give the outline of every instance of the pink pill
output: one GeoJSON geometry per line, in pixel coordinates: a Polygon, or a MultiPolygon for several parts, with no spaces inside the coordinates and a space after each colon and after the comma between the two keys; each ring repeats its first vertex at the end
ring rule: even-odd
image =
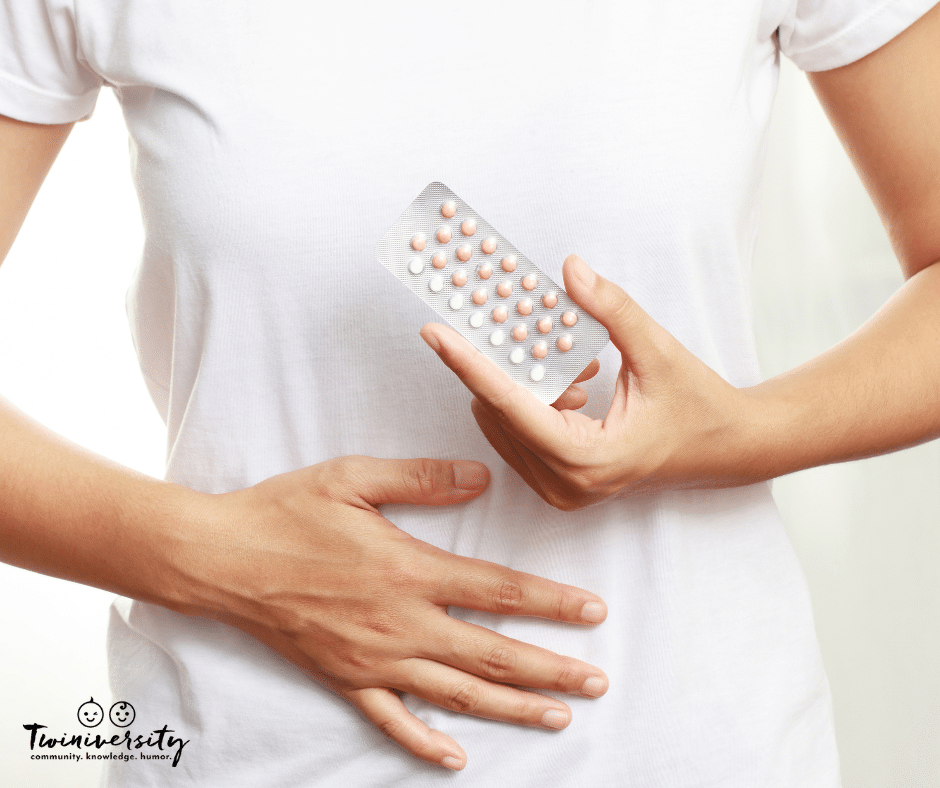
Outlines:
{"type": "Polygon", "coordinates": [[[548,352],[547,342],[541,341],[534,344],[532,348],[532,356],[537,359],[544,359],[548,352]]]}
{"type": "Polygon", "coordinates": [[[550,309],[554,308],[557,304],[558,300],[557,293],[554,291],[550,291],[544,295],[542,299],[542,303],[544,307],[550,309]]]}
{"type": "Polygon", "coordinates": [[[503,306],[497,306],[492,312],[492,319],[497,323],[504,323],[508,318],[508,310],[503,306]]]}
{"type": "Polygon", "coordinates": [[[452,277],[452,282],[454,286],[458,287],[462,287],[466,285],[467,281],[467,276],[465,272],[461,270],[457,270],[459,271],[455,271],[452,277]]]}
{"type": "Polygon", "coordinates": [[[537,286],[538,282],[536,275],[531,274],[524,276],[521,282],[523,288],[528,291],[534,290],[537,286]]]}
{"type": "Polygon", "coordinates": [[[439,229],[436,234],[437,241],[442,244],[446,244],[451,240],[452,236],[452,232],[450,227],[445,225],[440,228],[439,229]]]}
{"type": "Polygon", "coordinates": [[[476,305],[481,306],[486,303],[487,299],[487,293],[485,289],[479,289],[474,291],[472,295],[472,300],[476,305]]]}
{"type": "Polygon", "coordinates": [[[573,342],[572,338],[570,334],[562,334],[558,339],[556,344],[560,352],[566,352],[570,350],[573,346],[573,342]]]}
{"type": "Polygon", "coordinates": [[[412,248],[416,251],[422,251],[426,248],[427,242],[426,236],[422,233],[419,233],[412,237],[411,244],[412,248]]]}
{"type": "Polygon", "coordinates": [[[501,264],[502,269],[507,273],[511,273],[515,271],[517,266],[517,257],[514,255],[508,255],[502,259],[501,264]]]}
{"type": "Polygon", "coordinates": [[[517,304],[517,310],[520,315],[527,316],[532,313],[533,305],[532,300],[528,298],[525,298],[520,300],[517,304]]]}
{"type": "Polygon", "coordinates": [[[461,232],[464,236],[472,236],[476,232],[477,226],[475,220],[471,219],[465,219],[461,224],[460,228],[461,232]]]}
{"type": "Polygon", "coordinates": [[[447,266],[447,259],[446,255],[442,252],[437,252],[432,256],[431,261],[433,267],[440,270],[447,266]]]}
{"type": "Polygon", "coordinates": [[[524,324],[520,324],[515,326],[512,330],[511,334],[513,339],[518,342],[524,341],[528,336],[528,328],[524,324]]]}
{"type": "Polygon", "coordinates": [[[496,291],[499,296],[503,298],[507,298],[511,295],[512,291],[512,283],[508,281],[503,281],[497,286],[496,291]]]}
{"type": "Polygon", "coordinates": [[[496,237],[489,237],[482,241],[481,246],[481,251],[485,254],[489,255],[494,253],[496,251],[498,243],[496,237]]]}
{"type": "Polygon", "coordinates": [[[493,272],[493,268],[491,264],[487,262],[480,265],[477,271],[477,274],[480,279],[486,280],[491,277],[493,272]]]}
{"type": "Polygon", "coordinates": [[[450,200],[443,203],[440,210],[442,216],[448,219],[452,218],[456,213],[456,202],[450,200]]]}
{"type": "Polygon", "coordinates": [[[551,318],[547,317],[538,320],[537,327],[540,333],[547,334],[551,332],[553,325],[551,318]]]}
{"type": "Polygon", "coordinates": [[[472,254],[471,246],[465,244],[457,248],[455,255],[456,254],[457,259],[463,262],[467,262],[470,258],[472,254]]]}
{"type": "Polygon", "coordinates": [[[563,324],[568,327],[571,327],[575,325],[578,319],[577,313],[572,310],[567,310],[569,311],[564,312],[561,318],[563,324]]]}

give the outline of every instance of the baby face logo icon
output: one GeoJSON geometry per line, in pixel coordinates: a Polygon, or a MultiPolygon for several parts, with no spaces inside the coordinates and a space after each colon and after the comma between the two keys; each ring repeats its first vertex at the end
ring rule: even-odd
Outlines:
{"type": "Polygon", "coordinates": [[[109,713],[110,720],[116,727],[127,727],[134,721],[136,714],[134,707],[126,702],[120,701],[113,704],[109,713]]]}
{"type": "Polygon", "coordinates": [[[103,719],[103,709],[92,697],[89,701],[82,704],[78,709],[77,716],[80,723],[87,728],[95,727],[101,723],[103,719]]]}

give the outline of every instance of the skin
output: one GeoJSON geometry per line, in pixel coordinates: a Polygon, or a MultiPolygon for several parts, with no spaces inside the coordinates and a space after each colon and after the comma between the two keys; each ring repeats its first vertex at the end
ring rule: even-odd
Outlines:
{"type": "MultiPolygon", "coordinates": [[[[403,691],[457,712],[553,730],[568,726],[572,713],[566,703],[518,688],[527,687],[598,697],[607,691],[608,679],[600,669],[447,616],[449,605],[506,615],[536,616],[579,625],[594,625],[606,618],[607,608],[598,595],[487,562],[456,556],[408,536],[379,514],[378,505],[394,502],[437,506],[458,505],[479,495],[488,486],[488,471],[481,463],[423,459],[383,460],[346,456],[270,479],[250,488],[222,495],[207,495],[135,473],[83,450],[48,431],[0,397],[0,561],[101,588],[187,614],[223,621],[257,638],[353,704],[372,723],[412,755],[457,771],[466,765],[466,755],[454,740],[415,718],[399,699],[403,691]]],[[[6,254],[71,126],[38,126],[0,117],[0,250],[6,254]]]]}
{"type": "MultiPolygon", "coordinates": [[[[545,501],[564,510],[578,509],[616,495],[669,489],[729,487],[757,482],[813,466],[876,455],[910,446],[940,436],[940,89],[940,7],[936,7],[917,23],[870,56],[843,68],[809,75],[813,86],[868,189],[891,237],[906,283],[873,318],[839,345],[794,370],[750,388],[735,388],[696,358],[615,284],[596,275],[579,256],[568,256],[563,267],[565,287],[572,299],[606,326],[623,360],[610,408],[602,421],[575,412],[586,401],[584,390],[574,386],[550,409],[504,375],[454,331],[433,323],[421,329],[425,341],[474,393],[473,414],[489,442],[545,501]]],[[[593,363],[581,378],[597,373],[593,363]]]]}
{"type": "MultiPolygon", "coordinates": [[[[608,683],[600,670],[446,617],[446,604],[507,614],[535,615],[578,623],[598,623],[607,613],[600,599],[587,592],[446,553],[409,537],[381,516],[375,507],[392,501],[429,505],[460,504],[486,488],[487,472],[479,463],[342,458],[276,477],[246,490],[212,497],[135,474],[62,441],[8,405],[0,403],[0,557],[11,563],[231,624],[257,637],[353,703],[373,723],[415,756],[459,770],[467,759],[455,741],[410,716],[393,690],[406,691],[458,711],[545,728],[545,712],[557,711],[564,726],[571,714],[566,705],[506,684],[601,695],[608,683]]],[[[610,411],[602,422],[576,414],[587,394],[575,384],[550,409],[499,375],[455,333],[436,325],[425,326],[422,335],[477,396],[473,411],[484,433],[510,465],[548,502],[563,509],[579,508],[614,494],[660,489],[729,486],[754,482],[805,467],[890,451],[940,435],[940,149],[940,12],[936,9],[904,34],[858,63],[810,78],[882,213],[908,282],[870,322],[834,349],[785,375],[749,389],[736,389],[703,365],[614,284],[598,277],[576,256],[565,261],[567,292],[585,309],[606,324],[624,360],[610,411]]],[[[7,250],[69,127],[37,127],[2,119],[0,130],[0,249],[7,250]]],[[[579,380],[597,373],[592,364],[579,380]]]]}

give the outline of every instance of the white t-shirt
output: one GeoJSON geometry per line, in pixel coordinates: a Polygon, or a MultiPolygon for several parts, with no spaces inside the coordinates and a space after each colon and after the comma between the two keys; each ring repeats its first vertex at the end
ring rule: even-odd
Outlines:
{"type": "MultiPolygon", "coordinates": [[[[460,776],[410,758],[335,696],[240,631],[145,604],[115,604],[109,643],[115,697],[133,703],[141,730],[167,725],[190,739],[179,766],[138,761],[111,767],[112,786],[491,786],[835,786],[839,782],[830,704],[805,585],[765,484],[733,490],[679,492],[613,501],[572,514],[545,505],[487,445],[468,411],[469,394],[420,340],[417,329],[434,316],[373,259],[373,244],[428,181],[443,180],[557,280],[564,255],[574,251],[623,287],[695,354],[737,386],[758,381],[750,316],[749,268],[757,227],[758,186],[781,49],[805,69],[827,69],[855,60],[885,43],[933,5],[934,0],[727,0],[712,3],[486,2],[199,3],[191,0],[3,0],[0,21],[0,113],[40,123],[73,121],[90,113],[102,84],[115,88],[127,121],[147,240],[127,304],[142,371],[168,428],[168,480],[218,493],[342,454],[480,459],[492,470],[491,488],[473,503],[443,509],[395,506],[384,513],[405,531],[443,548],[591,589],[608,601],[610,618],[596,629],[455,611],[451,613],[600,666],[610,676],[610,692],[598,701],[568,697],[575,719],[562,733],[530,729],[453,714],[408,697],[410,709],[463,744],[470,762],[460,776]]],[[[608,347],[588,411],[603,414],[620,358],[608,347]]]]}

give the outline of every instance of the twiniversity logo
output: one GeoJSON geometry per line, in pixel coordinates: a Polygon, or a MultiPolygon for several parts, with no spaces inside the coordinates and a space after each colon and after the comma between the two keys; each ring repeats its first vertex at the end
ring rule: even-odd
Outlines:
{"type": "MultiPolygon", "coordinates": [[[[126,730],[110,735],[89,732],[73,734],[65,733],[58,737],[52,737],[43,732],[48,726],[37,723],[22,725],[30,734],[29,746],[34,760],[118,760],[122,761],[143,760],[169,760],[174,768],[178,765],[184,748],[190,741],[174,735],[175,731],[166,725],[145,734],[134,735],[129,727],[136,718],[136,709],[127,701],[117,701],[110,708],[108,716],[112,724],[126,730]],[[101,752],[106,748],[112,748],[105,752],[101,752]]],[[[78,706],[77,719],[86,728],[95,728],[104,720],[104,708],[92,698],[78,706]]]]}

